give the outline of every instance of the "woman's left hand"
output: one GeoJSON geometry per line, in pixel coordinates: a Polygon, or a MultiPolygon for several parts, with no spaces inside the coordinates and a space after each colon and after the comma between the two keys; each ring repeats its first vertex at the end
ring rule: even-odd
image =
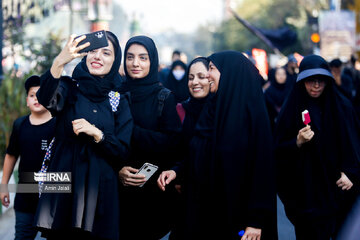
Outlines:
{"type": "Polygon", "coordinates": [[[245,230],[245,232],[241,239],[242,240],[260,240],[261,236],[261,229],[249,227],[248,226],[245,230]]]}
{"type": "Polygon", "coordinates": [[[350,190],[353,185],[353,184],[349,178],[348,178],[344,172],[341,172],[341,176],[340,178],[336,183],[338,187],[342,188],[342,190],[350,190]]]}
{"type": "Polygon", "coordinates": [[[101,140],[103,134],[101,130],[98,129],[98,128],[91,124],[86,120],[82,118],[81,119],[77,119],[72,121],[73,130],[76,135],[79,135],[79,133],[84,133],[90,136],[94,137],[95,141],[97,141],[97,142],[101,140]]]}

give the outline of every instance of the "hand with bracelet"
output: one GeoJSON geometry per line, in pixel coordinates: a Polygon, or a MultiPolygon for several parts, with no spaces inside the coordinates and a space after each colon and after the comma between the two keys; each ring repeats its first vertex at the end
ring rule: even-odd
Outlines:
{"type": "Polygon", "coordinates": [[[86,119],[80,118],[82,119],[76,119],[72,121],[73,130],[76,135],[79,135],[79,133],[84,133],[90,136],[94,137],[94,141],[97,143],[101,142],[104,138],[104,136],[103,132],[94,125],[90,124],[86,119]]]}

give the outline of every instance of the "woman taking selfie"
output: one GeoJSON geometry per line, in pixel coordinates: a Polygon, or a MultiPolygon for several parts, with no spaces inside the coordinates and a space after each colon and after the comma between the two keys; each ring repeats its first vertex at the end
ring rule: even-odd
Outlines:
{"type": "Polygon", "coordinates": [[[89,43],[79,45],[80,41],[85,40],[85,35],[74,40],[74,36],[70,37],[66,45],[55,59],[50,70],[41,76],[41,89],[38,93],[38,99],[53,115],[57,117],[55,139],[51,151],[50,163],[47,172],[71,172],[71,193],[42,193],[38,206],[35,223],[48,239],[63,239],[76,237],[80,239],[118,239],[119,205],[117,172],[127,157],[133,125],[127,98],[118,93],[122,82],[118,72],[121,60],[121,50],[116,36],[110,32],[106,32],[109,46],[92,50],[87,53],[78,53],[81,49],[88,47],[89,43]],[[61,75],[65,65],[74,59],[82,57],[81,62],[77,65],[71,77],[61,75]]]}

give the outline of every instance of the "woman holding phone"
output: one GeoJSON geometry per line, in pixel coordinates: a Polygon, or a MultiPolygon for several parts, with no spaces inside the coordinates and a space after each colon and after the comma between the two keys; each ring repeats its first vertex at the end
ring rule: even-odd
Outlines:
{"type": "Polygon", "coordinates": [[[123,185],[120,190],[121,197],[120,208],[122,216],[126,216],[120,224],[120,230],[123,239],[160,239],[169,232],[172,223],[171,216],[164,221],[163,216],[171,211],[174,199],[174,193],[163,193],[157,186],[156,181],[160,172],[172,166],[176,158],[175,148],[181,127],[180,121],[176,111],[176,103],[174,94],[160,85],[158,78],[158,53],[154,42],[151,38],[144,36],[137,36],[129,39],[125,48],[124,68],[127,79],[123,88],[131,94],[131,111],[134,121],[134,127],[131,142],[131,153],[129,161],[119,172],[120,181],[123,185]],[[157,171],[147,182],[144,175],[136,174],[146,162],[159,167],[157,171]]]}
{"type": "Polygon", "coordinates": [[[119,219],[119,205],[117,172],[122,166],[128,154],[133,124],[127,98],[119,93],[122,81],[118,71],[121,60],[121,49],[115,34],[106,31],[108,46],[82,53],[78,52],[91,44],[87,43],[79,45],[80,41],[85,40],[85,35],[74,40],[75,36],[71,36],[63,49],[55,59],[50,70],[41,76],[41,87],[37,94],[39,102],[47,108],[56,119],[56,129],[55,138],[51,151],[48,151],[51,156],[47,172],[71,172],[71,192],[42,193],[39,201],[35,223],[48,239],[64,239],[68,238],[87,239],[119,239],[118,223],[119,219]],[[71,77],[61,75],[65,65],[74,59],[83,57],[81,61],[75,68],[71,77]]]}

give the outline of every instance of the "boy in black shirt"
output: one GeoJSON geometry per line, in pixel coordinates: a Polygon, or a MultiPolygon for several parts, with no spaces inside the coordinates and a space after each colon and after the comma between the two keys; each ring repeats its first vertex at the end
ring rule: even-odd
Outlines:
{"type": "MultiPolygon", "coordinates": [[[[55,119],[51,117],[50,112],[45,109],[37,100],[36,93],[40,87],[40,76],[32,76],[25,81],[25,88],[27,92],[27,105],[31,111],[30,115],[21,117],[15,120],[9,144],[6,152],[3,169],[3,174],[1,184],[8,184],[16,162],[18,157],[21,157],[19,165],[19,183],[25,183],[24,177],[24,173],[38,172],[41,168],[44,156],[47,148],[54,134],[55,126],[55,119]]],[[[15,239],[34,239],[38,231],[33,226],[33,221],[37,206],[39,195],[38,193],[17,193],[15,199],[14,206],[16,218],[15,233],[15,239]]],[[[8,207],[10,203],[9,192],[1,192],[0,196],[3,206],[8,207]]]]}

